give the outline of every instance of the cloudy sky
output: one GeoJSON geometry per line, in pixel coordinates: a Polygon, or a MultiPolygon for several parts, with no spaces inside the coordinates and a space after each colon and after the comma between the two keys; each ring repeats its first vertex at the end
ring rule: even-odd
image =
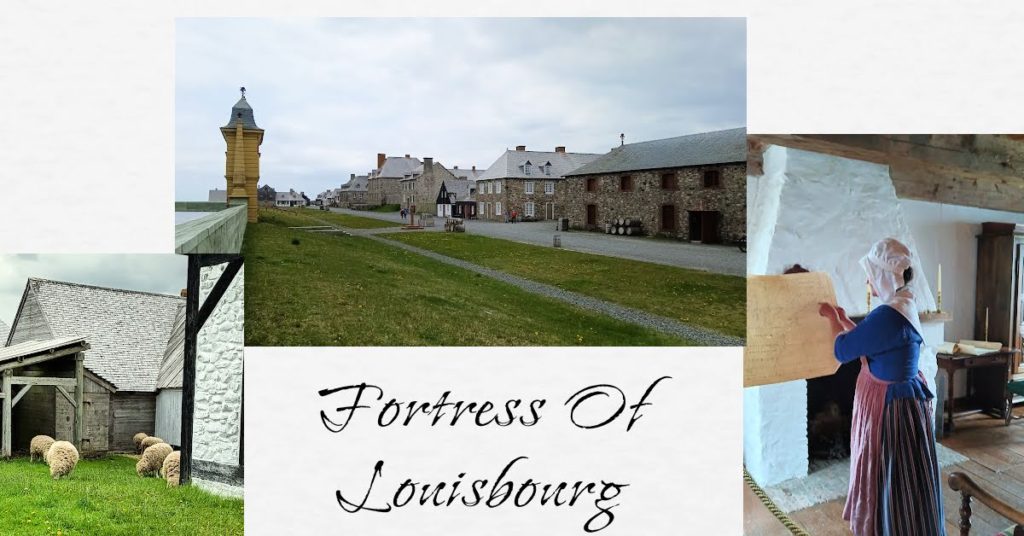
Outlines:
{"type": "Polygon", "coordinates": [[[179,255],[46,255],[23,254],[19,255],[0,255],[0,319],[10,326],[15,316],[28,278],[35,277],[107,287],[171,294],[177,295],[186,284],[187,257],[179,255]]]}
{"type": "Polygon", "coordinates": [[[551,150],[560,144],[575,152],[607,152],[624,132],[627,143],[746,125],[746,33],[742,19],[181,19],[176,23],[176,200],[206,200],[209,188],[224,187],[224,142],[218,129],[225,124],[244,84],[257,124],[266,131],[261,160],[261,182],[281,190],[291,187],[313,196],[375,166],[376,154],[430,156],[447,166],[487,168],[505,149],[525,144],[528,149],[551,150]]]}

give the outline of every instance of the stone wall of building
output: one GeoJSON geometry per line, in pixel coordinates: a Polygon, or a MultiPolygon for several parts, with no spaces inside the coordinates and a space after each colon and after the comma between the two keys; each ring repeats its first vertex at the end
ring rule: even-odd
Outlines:
{"type": "Polygon", "coordinates": [[[399,182],[400,178],[384,177],[372,177],[367,182],[366,202],[373,205],[390,204],[397,204],[401,202],[401,194],[399,182]]]}
{"type": "MultiPolygon", "coordinates": [[[[242,441],[242,396],[244,329],[244,267],[237,274],[197,337],[196,379],[195,388],[193,430],[193,474],[195,484],[215,493],[240,495],[242,490],[240,457],[242,441]]],[[[200,276],[200,303],[205,300],[227,265],[223,264],[202,268],[200,276]]]]}
{"type": "Polygon", "coordinates": [[[520,219],[545,220],[561,218],[566,211],[564,204],[565,179],[540,178],[536,179],[507,178],[499,180],[477,181],[476,198],[478,206],[478,218],[499,221],[504,221],[513,209],[520,219]],[[530,202],[534,203],[534,214],[532,218],[527,216],[527,204],[530,202]],[[500,194],[493,193],[495,182],[502,182],[502,190],[500,194]],[[553,193],[549,194],[545,193],[545,184],[549,181],[553,186],[553,193]],[[497,202],[501,203],[502,211],[501,215],[496,214],[494,207],[497,202]],[[533,193],[526,193],[527,182],[533,182],[533,193]],[[484,183],[490,183],[490,193],[485,193],[484,183]]]}
{"type": "Polygon", "coordinates": [[[736,163],[711,166],[702,166],[583,176],[572,176],[565,179],[561,199],[565,207],[564,217],[568,217],[572,228],[587,229],[587,205],[596,205],[597,226],[594,230],[604,230],[604,224],[617,218],[640,218],[644,234],[658,234],[680,238],[690,238],[689,213],[695,211],[714,211],[719,213],[718,233],[721,240],[728,242],[736,240],[746,233],[746,180],[745,163],[736,163]],[[704,171],[717,168],[720,175],[717,187],[704,187],[704,171]],[[662,220],[665,205],[675,206],[675,223],[666,225],[662,220]],[[622,191],[619,186],[623,176],[631,177],[632,191],[622,191]],[[675,188],[663,188],[663,175],[674,175],[675,188]],[[596,181],[595,191],[588,191],[587,184],[590,179],[596,181]]]}

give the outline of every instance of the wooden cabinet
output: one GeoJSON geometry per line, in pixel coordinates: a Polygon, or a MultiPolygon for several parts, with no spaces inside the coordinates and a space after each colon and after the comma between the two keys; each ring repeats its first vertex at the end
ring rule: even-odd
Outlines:
{"type": "Polygon", "coordinates": [[[982,232],[978,237],[975,322],[974,335],[976,339],[983,340],[986,334],[986,310],[988,319],[988,340],[1001,342],[1013,349],[1021,349],[1021,338],[1024,309],[1024,225],[990,222],[982,223],[982,232]]]}

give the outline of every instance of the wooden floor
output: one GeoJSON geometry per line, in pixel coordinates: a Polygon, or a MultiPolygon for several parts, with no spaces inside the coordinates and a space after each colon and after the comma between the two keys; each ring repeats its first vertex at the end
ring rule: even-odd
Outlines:
{"type": "MultiPolygon", "coordinates": [[[[956,430],[952,436],[940,441],[944,445],[971,459],[964,463],[948,467],[943,470],[943,500],[948,535],[958,534],[960,496],[947,487],[950,472],[960,471],[968,474],[975,482],[1014,507],[1024,511],[1024,417],[1024,408],[1016,407],[1015,414],[1018,418],[1006,428],[1002,420],[983,415],[976,415],[956,420],[956,430]]],[[[813,536],[848,535],[852,534],[842,519],[843,500],[836,500],[792,513],[789,515],[813,536]]],[[[744,497],[745,535],[785,536],[789,533],[744,485],[744,497]]],[[[974,500],[971,534],[991,536],[1008,527],[1011,523],[974,500]]]]}

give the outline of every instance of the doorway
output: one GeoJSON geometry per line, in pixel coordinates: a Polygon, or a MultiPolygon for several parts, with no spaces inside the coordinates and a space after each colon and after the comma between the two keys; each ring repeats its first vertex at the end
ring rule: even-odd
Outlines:
{"type": "Polygon", "coordinates": [[[676,209],[675,205],[663,205],[661,209],[661,215],[660,230],[663,232],[673,232],[677,229],[676,220],[677,222],[676,213],[676,209]]]}
{"type": "Polygon", "coordinates": [[[589,230],[597,226],[598,213],[596,204],[588,204],[586,207],[586,225],[589,230]]]}
{"type": "Polygon", "coordinates": [[[719,225],[720,213],[716,211],[689,211],[689,231],[688,236],[691,241],[711,244],[720,242],[718,231],[719,225]]]}

